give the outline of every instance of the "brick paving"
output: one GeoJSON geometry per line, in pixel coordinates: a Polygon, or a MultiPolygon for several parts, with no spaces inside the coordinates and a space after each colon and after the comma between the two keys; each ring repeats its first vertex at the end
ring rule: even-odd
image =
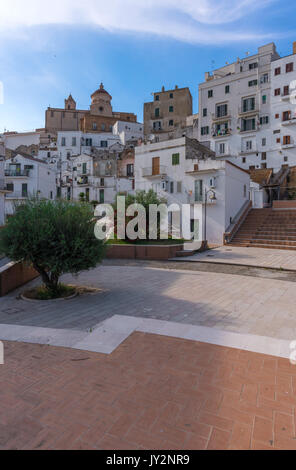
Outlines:
{"type": "MultiPolygon", "coordinates": [[[[0,324],[8,324],[66,329],[85,330],[116,314],[157,319],[216,328],[239,333],[259,335],[288,340],[296,340],[296,329],[295,308],[296,294],[294,282],[210,272],[200,272],[171,269],[161,269],[131,266],[101,266],[88,272],[83,272],[77,279],[66,275],[63,281],[88,286],[97,287],[103,290],[97,294],[83,296],[64,302],[28,302],[16,299],[17,292],[1,298],[0,315],[0,324]]],[[[260,250],[265,252],[270,250],[260,250]]]]}
{"type": "Polygon", "coordinates": [[[218,247],[210,251],[202,252],[186,258],[188,261],[205,261],[211,263],[221,263],[238,264],[251,266],[266,267],[264,268],[288,269],[296,271],[296,250],[269,249],[250,247],[242,247],[227,245],[225,246],[218,247]]]}
{"type": "Polygon", "coordinates": [[[296,366],[292,366],[288,360],[260,354],[198,342],[136,332],[110,355],[106,355],[56,347],[10,342],[5,342],[5,365],[0,366],[0,449],[242,449],[296,449],[295,417],[296,413],[296,366]]]}

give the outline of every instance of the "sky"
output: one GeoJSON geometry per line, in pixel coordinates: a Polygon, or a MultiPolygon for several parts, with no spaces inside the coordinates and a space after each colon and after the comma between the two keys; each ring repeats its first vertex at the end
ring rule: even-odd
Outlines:
{"type": "Polygon", "coordinates": [[[198,111],[198,84],[204,80],[204,73],[236,60],[237,57],[245,57],[247,52],[251,54],[256,53],[258,46],[274,41],[281,56],[292,54],[292,42],[296,40],[296,3],[277,0],[110,0],[51,0],[46,6],[39,0],[0,0],[0,131],[29,131],[44,126],[44,116],[47,106],[63,107],[65,98],[71,93],[76,101],[78,109],[89,109],[91,94],[103,82],[106,90],[111,94],[114,111],[133,112],[137,114],[139,123],[143,118],[143,102],[152,100],[151,93],[160,90],[163,85],[167,89],[189,86],[193,96],[194,112],[198,111]]]}

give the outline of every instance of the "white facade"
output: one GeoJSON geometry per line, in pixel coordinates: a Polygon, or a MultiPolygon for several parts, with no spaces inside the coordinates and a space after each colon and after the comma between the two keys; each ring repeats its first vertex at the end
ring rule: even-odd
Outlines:
{"type": "Polygon", "coordinates": [[[58,155],[63,161],[77,155],[86,154],[90,154],[92,146],[103,149],[109,148],[113,145],[120,142],[120,138],[112,133],[84,133],[80,131],[59,131],[57,138],[57,145],[58,155]]]}
{"type": "Polygon", "coordinates": [[[141,139],[143,139],[144,133],[144,131],[143,124],[139,123],[127,122],[121,121],[117,121],[113,126],[113,134],[118,137],[119,137],[122,144],[125,145],[129,141],[133,141],[141,139]]]}
{"type": "Polygon", "coordinates": [[[5,211],[6,215],[14,213],[14,206],[15,202],[24,200],[30,196],[37,196],[48,199],[55,199],[56,195],[56,172],[46,163],[40,160],[29,157],[25,157],[21,155],[17,155],[16,157],[5,160],[5,183],[7,188],[10,192],[5,195],[5,211]]]}
{"type": "Polygon", "coordinates": [[[224,234],[231,223],[249,199],[250,176],[247,172],[227,161],[219,160],[213,158],[197,159],[195,155],[186,148],[186,137],[157,143],[144,144],[135,148],[135,190],[146,190],[153,189],[160,197],[164,197],[169,205],[173,203],[182,204],[191,204],[191,217],[199,220],[199,239],[204,241],[205,237],[210,244],[222,244],[224,234]],[[216,201],[211,201],[211,188],[215,191],[216,201]],[[207,201],[207,213],[205,213],[206,199],[207,201]],[[205,234],[205,214],[207,228],[205,234]]]}
{"type": "Polygon", "coordinates": [[[217,157],[230,160],[247,170],[251,166],[257,168],[266,167],[266,155],[271,133],[270,120],[272,77],[272,62],[280,58],[273,43],[258,48],[258,54],[242,59],[238,58],[236,62],[216,70],[212,74],[206,73],[206,81],[199,86],[199,140],[210,144],[211,149],[216,152],[217,157]]]}
{"type": "Polygon", "coordinates": [[[5,148],[7,148],[13,150],[17,149],[20,145],[30,146],[31,145],[39,145],[40,141],[40,132],[36,131],[31,131],[33,132],[22,132],[20,133],[16,132],[6,133],[0,134],[0,141],[3,142],[5,148]]]}

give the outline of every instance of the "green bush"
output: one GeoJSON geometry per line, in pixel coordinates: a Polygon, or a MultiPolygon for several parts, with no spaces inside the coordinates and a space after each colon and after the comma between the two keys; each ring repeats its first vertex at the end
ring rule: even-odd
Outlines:
{"type": "Polygon", "coordinates": [[[30,263],[40,274],[47,289],[53,293],[58,291],[59,279],[62,274],[69,273],[76,274],[83,270],[87,270],[94,267],[102,260],[105,250],[105,246],[103,242],[95,237],[94,232],[95,221],[93,217],[93,208],[88,204],[84,204],[62,200],[53,201],[32,199],[22,204],[17,206],[14,215],[8,219],[7,224],[0,232],[0,251],[12,260],[30,263]]]}

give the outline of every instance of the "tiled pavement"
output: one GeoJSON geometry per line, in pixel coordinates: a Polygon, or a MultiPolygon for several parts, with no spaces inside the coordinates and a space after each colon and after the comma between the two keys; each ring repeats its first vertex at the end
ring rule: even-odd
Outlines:
{"type": "Polygon", "coordinates": [[[0,324],[10,324],[62,329],[85,330],[116,314],[156,319],[217,328],[223,330],[290,340],[296,339],[296,324],[295,311],[296,291],[294,282],[218,273],[128,266],[101,266],[91,271],[82,273],[77,279],[67,276],[63,279],[67,282],[102,288],[98,294],[82,296],[65,302],[29,302],[16,299],[16,292],[12,293],[0,299],[0,324]]]}
{"type": "MultiPolygon", "coordinates": [[[[204,261],[208,262],[237,264],[272,268],[296,270],[296,251],[292,250],[265,249],[261,248],[228,246],[226,245],[213,249],[210,251],[202,252],[186,258],[187,261],[204,261]]],[[[176,260],[181,260],[181,258],[176,258],[176,260]]]]}
{"type": "Polygon", "coordinates": [[[142,333],[134,333],[110,355],[84,352],[70,349],[18,343],[5,342],[5,365],[0,366],[0,449],[194,449],[296,449],[295,419],[296,415],[296,366],[292,366],[288,360],[275,357],[192,341],[142,333]]]}

